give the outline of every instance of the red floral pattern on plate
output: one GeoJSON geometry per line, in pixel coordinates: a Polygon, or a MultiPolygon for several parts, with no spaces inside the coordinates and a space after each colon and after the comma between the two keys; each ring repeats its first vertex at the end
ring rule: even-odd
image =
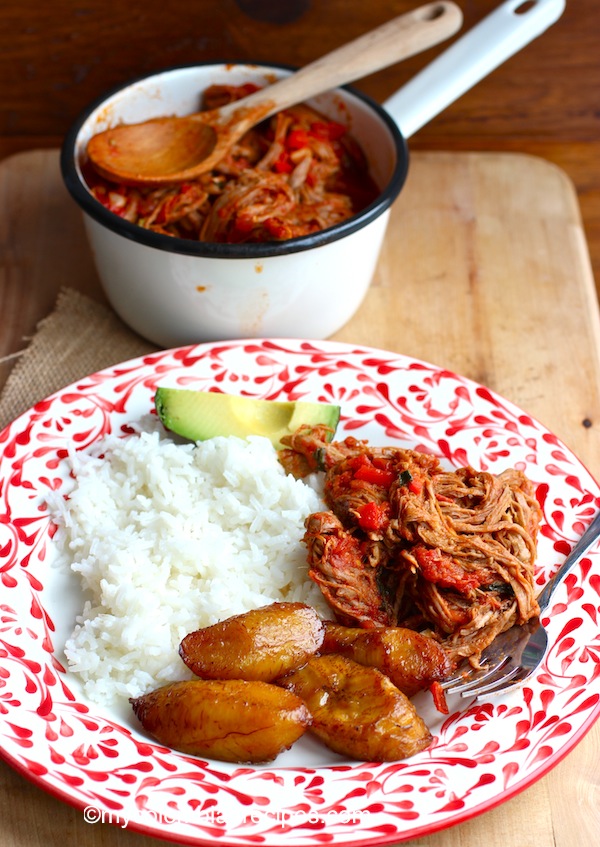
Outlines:
{"type": "Polygon", "coordinates": [[[497,472],[510,465],[523,469],[535,483],[544,515],[536,580],[542,586],[600,506],[600,487],[567,447],[530,416],[487,389],[446,370],[390,352],[330,342],[245,340],[182,348],[150,355],[94,374],[42,401],[0,433],[0,750],[7,761],[44,788],[81,808],[91,807],[106,820],[183,843],[237,845],[381,845],[429,834],[493,807],[541,777],[580,740],[600,713],[600,551],[592,550],[564,583],[546,620],[551,638],[547,659],[531,683],[515,693],[482,701],[451,699],[449,716],[436,714],[425,693],[416,700],[436,739],[428,750],[408,760],[391,764],[347,762],[306,738],[268,767],[235,766],[181,755],[151,742],[138,728],[128,708],[105,710],[84,699],[77,679],[65,669],[62,648],[81,602],[77,585],[53,564],[52,525],[44,502],[48,491],[61,491],[68,451],[84,449],[107,432],[129,433],[131,424],[152,413],[154,388],[165,384],[275,399],[309,399],[339,403],[343,409],[338,436],[351,434],[380,444],[392,442],[435,453],[451,466],[467,464],[497,472]]]}

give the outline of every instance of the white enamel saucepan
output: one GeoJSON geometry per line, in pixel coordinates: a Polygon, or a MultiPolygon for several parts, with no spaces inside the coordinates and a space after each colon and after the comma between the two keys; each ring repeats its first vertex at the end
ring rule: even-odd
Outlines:
{"type": "Polygon", "coordinates": [[[250,82],[264,85],[289,74],[291,69],[271,65],[203,64],[169,70],[135,81],[103,98],[84,113],[67,134],[62,150],[61,167],[65,184],[83,212],[86,229],[102,285],[116,313],[137,332],[163,348],[230,338],[265,337],[327,338],[345,324],[360,306],[374,273],[392,204],[403,187],[408,169],[407,139],[476,83],[552,25],[563,13],[566,0],[508,0],[458,40],[381,106],[353,88],[336,88],[309,101],[322,113],[347,125],[367,156],[372,176],[381,190],[376,200],[354,217],[318,233],[281,242],[238,244],[201,243],[159,234],[130,223],[107,210],[88,191],[80,167],[90,136],[119,122],[132,123],[167,114],[189,114],[197,108],[198,94],[214,83],[239,85],[250,82]]]}

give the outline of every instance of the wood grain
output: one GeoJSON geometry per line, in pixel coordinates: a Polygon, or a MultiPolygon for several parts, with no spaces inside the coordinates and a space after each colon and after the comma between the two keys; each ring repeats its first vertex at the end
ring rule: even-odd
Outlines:
{"type": "MultiPolygon", "coordinates": [[[[373,285],[357,315],[335,336],[340,340],[383,347],[443,365],[482,382],[514,401],[563,439],[592,471],[600,469],[600,325],[592,276],[576,195],[571,182],[560,169],[538,158],[518,154],[414,153],[409,179],[394,209],[373,285]]],[[[79,216],[61,183],[56,150],[21,153],[0,164],[0,243],[11,256],[0,277],[0,357],[22,348],[38,321],[51,311],[58,289],[65,284],[99,301],[103,299],[79,216]]],[[[556,768],[522,793],[490,811],[450,829],[406,844],[410,847],[574,847],[595,844],[600,827],[599,782],[600,727],[598,722],[581,742],[556,768]]],[[[80,845],[84,847],[150,847],[157,841],[114,826],[85,824],[82,813],[48,795],[0,762],[0,843],[14,847],[80,845]]]]}

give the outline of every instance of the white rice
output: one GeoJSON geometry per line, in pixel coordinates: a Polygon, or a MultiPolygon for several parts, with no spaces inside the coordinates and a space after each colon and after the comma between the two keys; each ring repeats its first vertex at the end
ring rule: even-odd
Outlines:
{"type": "Polygon", "coordinates": [[[154,431],[123,437],[109,436],[95,445],[93,451],[71,455],[73,482],[67,497],[51,504],[58,529],[54,541],[79,577],[87,599],[65,650],[70,669],[81,676],[87,696],[99,703],[110,703],[121,697],[136,697],[161,684],[190,676],[178,655],[178,645],[186,633],[235,614],[279,600],[304,601],[326,613],[320,593],[307,577],[306,550],[301,541],[305,516],[323,506],[313,487],[286,475],[269,440],[259,437],[243,439],[219,437],[194,445],[180,445],[154,431]]]}

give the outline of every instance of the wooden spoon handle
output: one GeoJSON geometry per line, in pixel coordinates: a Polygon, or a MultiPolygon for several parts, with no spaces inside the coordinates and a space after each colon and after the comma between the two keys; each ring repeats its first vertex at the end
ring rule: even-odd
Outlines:
{"type": "Polygon", "coordinates": [[[291,105],[299,103],[317,94],[367,75],[435,45],[455,33],[462,25],[462,12],[456,4],[447,0],[436,1],[399,16],[304,67],[292,75],[219,110],[222,122],[228,121],[241,108],[248,111],[248,123],[256,123],[258,113],[264,118],[291,105]]]}

